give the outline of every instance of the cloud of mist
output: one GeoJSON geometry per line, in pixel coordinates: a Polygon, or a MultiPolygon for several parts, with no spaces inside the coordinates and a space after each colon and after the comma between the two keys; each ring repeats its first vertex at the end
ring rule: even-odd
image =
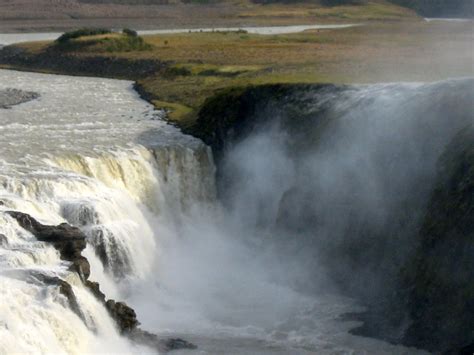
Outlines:
{"type": "Polygon", "coordinates": [[[230,182],[228,198],[231,202],[232,211],[244,217],[245,223],[268,227],[274,243],[287,246],[280,251],[290,260],[296,257],[302,264],[301,269],[310,268],[316,280],[322,278],[316,268],[325,266],[331,269],[332,277],[347,291],[377,293],[376,289],[394,282],[400,267],[416,245],[415,236],[433,183],[436,162],[444,148],[456,132],[472,121],[471,105],[473,80],[467,79],[428,84],[383,84],[348,88],[336,94],[326,91],[310,94],[303,100],[310,110],[324,102],[326,108],[322,115],[316,112],[303,119],[297,117],[290,111],[270,109],[260,114],[273,114],[275,118],[256,131],[227,155],[226,178],[230,182]]]}
{"type": "Polygon", "coordinates": [[[149,281],[132,286],[131,301],[146,329],[161,333],[208,334],[235,336],[274,336],[282,329],[311,334],[317,337],[337,311],[318,320],[311,315],[318,306],[320,297],[339,292],[349,296],[363,296],[369,301],[387,291],[395,280],[400,266],[416,245],[415,236],[432,187],[437,159],[455,133],[472,121],[472,111],[474,80],[467,79],[428,84],[390,84],[350,87],[345,89],[299,92],[303,111],[310,114],[300,117],[283,102],[263,108],[258,114],[265,117],[261,125],[227,152],[222,167],[227,188],[223,205],[199,205],[175,224],[165,220],[158,221],[155,229],[162,246],[149,281]]]}

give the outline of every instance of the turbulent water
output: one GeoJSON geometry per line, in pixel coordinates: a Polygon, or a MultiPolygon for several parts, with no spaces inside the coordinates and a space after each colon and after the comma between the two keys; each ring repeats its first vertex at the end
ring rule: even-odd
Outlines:
{"type": "MultiPolygon", "coordinates": [[[[290,274],[289,265],[258,244],[250,242],[249,235],[256,232],[251,221],[221,209],[215,197],[214,166],[210,150],[199,141],[184,135],[161,119],[162,114],[137,97],[131,82],[25,73],[1,70],[0,89],[12,88],[38,93],[40,98],[6,109],[0,109],[0,233],[6,237],[0,239],[0,353],[151,353],[151,349],[139,347],[120,337],[105,309],[82,285],[53,247],[37,240],[2,211],[15,210],[28,213],[46,225],[67,222],[81,228],[88,237],[87,257],[91,263],[93,281],[99,281],[107,297],[125,301],[135,309],[144,329],[164,335],[180,336],[198,345],[197,353],[223,354],[416,354],[415,350],[390,345],[381,341],[349,335],[348,330],[358,324],[342,320],[341,314],[360,309],[354,300],[332,295],[329,288],[314,295],[300,293],[280,281],[290,274]],[[72,285],[85,320],[81,319],[70,309],[57,287],[44,284],[36,277],[37,273],[63,278],[72,285]],[[104,249],[107,256],[105,265],[95,253],[104,249]]],[[[264,230],[259,232],[264,242],[266,237],[264,230]]]]}

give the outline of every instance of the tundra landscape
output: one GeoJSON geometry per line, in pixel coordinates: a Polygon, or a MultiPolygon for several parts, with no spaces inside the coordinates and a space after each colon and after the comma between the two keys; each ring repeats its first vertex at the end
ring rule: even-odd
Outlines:
{"type": "Polygon", "coordinates": [[[257,0],[0,0],[0,329],[0,353],[85,354],[115,353],[144,354],[474,354],[474,28],[472,0],[257,0]]]}

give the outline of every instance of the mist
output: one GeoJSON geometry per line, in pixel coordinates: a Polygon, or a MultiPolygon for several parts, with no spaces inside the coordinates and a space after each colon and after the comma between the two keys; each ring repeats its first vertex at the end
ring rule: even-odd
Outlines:
{"type": "Polygon", "coordinates": [[[382,84],[320,89],[294,93],[304,102],[305,116],[296,115],[286,102],[271,102],[256,113],[257,126],[248,134],[235,142],[226,152],[220,166],[223,192],[220,202],[195,202],[184,214],[168,218],[164,215],[155,220],[153,228],[159,241],[160,250],[149,278],[130,284],[128,298],[135,307],[144,326],[161,334],[181,334],[206,346],[206,339],[212,337],[261,339],[275,344],[284,341],[299,348],[310,345],[320,350],[322,337],[333,346],[337,343],[362,349],[368,346],[380,347],[376,340],[355,340],[347,333],[328,334],[336,327],[348,329],[354,326],[338,319],[345,312],[360,308],[395,290],[399,269],[417,247],[416,235],[434,182],[436,162],[446,145],[457,132],[471,121],[472,79],[459,79],[430,84],[382,84]],[[301,344],[292,338],[298,333],[301,344]],[[357,343],[367,341],[372,345],[357,343]]]}

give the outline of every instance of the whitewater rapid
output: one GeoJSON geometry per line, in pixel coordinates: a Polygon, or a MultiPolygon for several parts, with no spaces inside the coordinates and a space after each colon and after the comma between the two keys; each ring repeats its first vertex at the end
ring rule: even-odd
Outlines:
{"type": "Polygon", "coordinates": [[[414,350],[390,345],[381,341],[353,336],[347,331],[358,323],[340,320],[341,314],[361,308],[352,300],[333,296],[314,298],[274,283],[268,278],[256,250],[243,245],[240,241],[245,228],[229,230],[224,214],[216,201],[214,176],[215,170],[210,149],[197,139],[185,135],[163,121],[163,114],[139,98],[129,81],[49,75],[0,70],[0,89],[13,88],[38,93],[40,98],[0,111],[0,353],[153,353],[152,349],[137,346],[120,336],[106,310],[83,286],[77,275],[69,271],[67,262],[60,260],[58,252],[48,244],[37,241],[3,211],[15,210],[30,214],[44,224],[70,223],[81,228],[89,239],[85,255],[91,263],[91,280],[98,281],[107,297],[125,301],[135,309],[144,329],[170,336],[181,336],[199,346],[196,353],[215,354],[416,354],[414,350]],[[37,273],[61,278],[72,285],[85,321],[68,308],[66,298],[59,293],[58,287],[46,284],[36,277],[37,273]]]}
{"type": "MultiPolygon", "coordinates": [[[[40,94],[38,99],[0,111],[0,211],[17,210],[30,214],[45,224],[71,223],[82,228],[89,238],[87,254],[93,268],[93,277],[110,297],[120,297],[115,282],[143,278],[150,272],[159,249],[151,224],[155,215],[167,215],[167,207],[175,212],[185,209],[187,200],[212,199],[212,158],[207,148],[197,140],[184,135],[161,119],[163,112],[156,111],[136,95],[131,82],[23,73],[1,70],[0,75],[0,89],[19,88],[40,94]],[[98,260],[94,249],[101,248],[107,255],[107,266],[98,260]],[[190,168],[190,175],[179,174],[184,167],[190,168]],[[158,165],[167,167],[158,170],[158,165]]],[[[82,285],[77,276],[67,270],[67,262],[60,260],[58,252],[45,243],[37,242],[31,234],[21,229],[13,219],[1,212],[0,280],[1,286],[0,353],[80,353],[89,352],[142,351],[120,337],[105,309],[82,285]],[[67,302],[56,287],[44,284],[33,275],[37,273],[62,278],[72,285],[82,311],[91,323],[86,325],[66,306],[67,302]]]]}

